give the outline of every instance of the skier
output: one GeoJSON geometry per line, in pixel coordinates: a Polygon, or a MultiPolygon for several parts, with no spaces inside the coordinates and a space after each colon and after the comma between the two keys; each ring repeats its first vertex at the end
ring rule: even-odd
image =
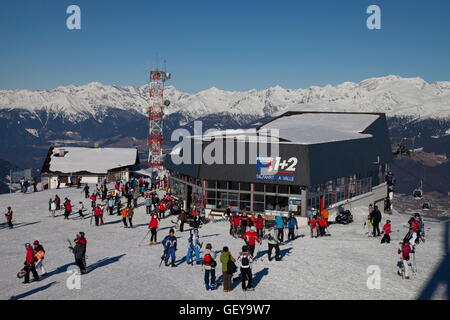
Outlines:
{"type": "Polygon", "coordinates": [[[175,236],[175,232],[172,228],[171,230],[170,228],[169,235],[164,238],[162,242],[163,245],[165,249],[165,256],[164,260],[166,266],[169,266],[168,262],[170,257],[171,259],[171,265],[172,267],[176,267],[175,262],[176,258],[175,253],[177,249],[177,240],[175,236]]]}
{"type": "Polygon", "coordinates": [[[256,231],[256,227],[252,226],[249,231],[245,233],[242,237],[244,240],[247,246],[249,252],[253,257],[254,253],[255,247],[256,242],[261,243],[261,240],[260,240],[256,231]]]}
{"type": "Polygon", "coordinates": [[[294,227],[297,231],[298,230],[298,226],[297,219],[295,218],[293,213],[291,213],[288,219],[287,223],[289,232],[288,235],[288,240],[294,240],[295,236],[294,227]]]}
{"type": "Polygon", "coordinates": [[[36,240],[33,242],[34,250],[34,255],[36,263],[35,264],[35,269],[41,271],[41,276],[43,276],[47,273],[45,268],[43,264],[44,254],[45,256],[45,251],[43,247],[39,242],[40,241],[36,240]]]}
{"type": "Polygon", "coordinates": [[[215,290],[216,288],[216,284],[215,267],[217,266],[217,262],[215,261],[216,257],[216,253],[212,250],[212,246],[209,242],[206,246],[206,249],[203,258],[203,266],[205,271],[204,278],[204,279],[206,290],[215,290]]]}
{"type": "Polygon", "coordinates": [[[233,235],[235,238],[239,236],[239,227],[241,219],[241,217],[240,215],[233,212],[234,216],[233,215],[233,220],[234,226],[233,235]]]}
{"type": "Polygon", "coordinates": [[[97,197],[95,193],[91,193],[93,194],[90,197],[91,203],[91,207],[94,209],[96,206],[96,201],[97,197]]]}
{"type": "Polygon", "coordinates": [[[244,245],[242,248],[242,251],[237,259],[238,262],[240,262],[240,269],[241,273],[242,287],[243,291],[254,291],[254,288],[252,286],[252,271],[250,265],[253,261],[253,257],[251,253],[248,251],[248,247],[244,245]]]}
{"type": "Polygon", "coordinates": [[[259,213],[256,220],[256,227],[259,238],[261,238],[262,240],[263,235],[264,223],[264,219],[259,213]]]}
{"type": "Polygon", "coordinates": [[[375,204],[374,209],[370,215],[371,216],[371,220],[373,227],[373,236],[375,237],[380,236],[379,222],[380,223],[382,219],[382,217],[381,213],[379,210],[377,204],[376,206],[375,204]]]}
{"type": "Polygon", "coordinates": [[[113,215],[114,203],[115,202],[111,195],[110,194],[107,198],[107,209],[109,213],[109,215],[113,215]]]}
{"type": "Polygon", "coordinates": [[[50,208],[51,210],[51,214],[54,218],[55,217],[56,211],[56,206],[57,208],[55,201],[52,201],[50,208]]]}
{"type": "Polygon", "coordinates": [[[70,201],[67,197],[66,199],[65,197],[64,208],[65,206],[64,219],[69,219],[69,215],[70,215],[72,210],[72,206],[70,201]]]}
{"type": "Polygon", "coordinates": [[[61,201],[58,195],[55,195],[55,199],[54,200],[56,204],[56,210],[60,210],[62,208],[60,207],[61,201]]]}
{"type": "Polygon", "coordinates": [[[79,205],[78,210],[79,216],[82,218],[84,218],[83,212],[84,208],[84,205],[82,201],[79,201],[79,205]]]}
{"type": "Polygon", "coordinates": [[[372,228],[373,228],[371,220],[371,218],[370,214],[369,214],[366,219],[363,226],[363,230],[367,225],[367,231],[368,229],[367,233],[369,237],[373,230],[372,228]]]}
{"type": "MultiPolygon", "coordinates": [[[[406,235],[404,239],[408,240],[410,242],[411,246],[415,245],[416,241],[417,237],[418,238],[417,234],[420,228],[420,224],[419,223],[414,216],[408,221],[409,225],[409,231],[407,235],[406,235]]],[[[417,213],[416,216],[418,215],[417,213]]]]}
{"type": "Polygon", "coordinates": [[[275,223],[277,227],[278,231],[278,235],[277,236],[278,240],[282,243],[284,240],[284,223],[283,219],[279,214],[277,217],[276,215],[275,223]]]}
{"type": "Polygon", "coordinates": [[[128,215],[129,206],[128,208],[128,206],[124,206],[122,209],[122,220],[125,228],[128,228],[128,225],[126,219],[128,215]]]}
{"type": "Polygon", "coordinates": [[[103,224],[103,222],[101,218],[102,214],[102,210],[100,206],[100,204],[99,204],[95,207],[94,211],[95,225],[98,226],[101,224],[103,224]]]}
{"type": "Polygon", "coordinates": [[[381,244],[386,243],[390,243],[391,224],[391,222],[390,220],[386,220],[386,222],[384,226],[383,227],[383,231],[380,233],[384,234],[383,238],[381,240],[381,244]]]}
{"type": "Polygon", "coordinates": [[[234,263],[236,260],[232,257],[231,252],[230,252],[228,247],[224,246],[220,256],[220,260],[222,265],[223,283],[223,292],[227,292],[231,291],[231,286],[233,272],[237,271],[233,268],[235,267],[234,263]]]}
{"type": "Polygon", "coordinates": [[[128,208],[127,212],[127,216],[129,224],[129,227],[132,228],[133,228],[132,221],[134,214],[134,209],[135,208],[132,207],[128,208]]]}
{"type": "Polygon", "coordinates": [[[151,238],[149,244],[157,244],[157,231],[159,224],[159,219],[157,214],[155,213],[153,213],[148,227],[150,229],[151,233],[151,238]]]}
{"type": "Polygon", "coordinates": [[[272,250],[275,249],[275,260],[277,261],[281,261],[279,245],[281,243],[275,235],[275,230],[276,226],[274,224],[270,229],[268,235],[268,257],[269,261],[272,261],[272,250]]]}
{"type": "Polygon", "coordinates": [[[151,214],[151,210],[152,202],[150,197],[148,196],[145,197],[146,215],[147,214],[151,214]]]}
{"type": "Polygon", "coordinates": [[[159,207],[160,220],[161,218],[165,218],[166,204],[164,201],[161,201],[159,207]]]}
{"type": "Polygon", "coordinates": [[[414,247],[411,248],[410,243],[406,240],[404,240],[403,243],[399,243],[401,244],[401,248],[398,249],[398,254],[400,254],[400,257],[402,268],[399,268],[398,273],[398,274],[403,276],[405,280],[406,279],[409,279],[409,268],[410,254],[415,252],[414,251],[414,247]],[[403,270],[403,275],[402,273],[403,270]]]}
{"type": "Polygon", "coordinates": [[[26,251],[26,256],[24,264],[24,270],[26,271],[25,278],[23,282],[25,284],[29,283],[30,271],[33,275],[33,277],[35,281],[39,281],[39,277],[35,267],[35,260],[33,248],[32,248],[30,243],[26,243],[25,245],[26,251]]]}
{"type": "Polygon", "coordinates": [[[424,223],[422,217],[421,218],[420,214],[416,213],[416,218],[418,222],[419,226],[419,228],[417,234],[417,238],[415,241],[416,245],[417,244],[422,240],[422,242],[425,242],[425,240],[424,223]]]}
{"type": "Polygon", "coordinates": [[[201,244],[199,240],[198,229],[194,229],[194,231],[189,233],[191,234],[190,235],[188,239],[188,243],[189,245],[186,257],[186,260],[185,258],[187,264],[193,264],[193,261],[191,261],[191,256],[193,251],[195,254],[196,260],[196,264],[201,264],[200,253],[201,244]]]}
{"type": "Polygon", "coordinates": [[[246,233],[248,224],[247,215],[245,212],[242,216],[242,217],[240,221],[241,228],[240,233],[241,236],[245,234],[246,233]]]}
{"type": "Polygon", "coordinates": [[[13,220],[13,211],[9,205],[7,208],[7,213],[6,211],[5,215],[9,229],[12,229],[13,227],[12,218],[13,220]]]}
{"type": "Polygon", "coordinates": [[[76,265],[79,267],[81,275],[86,273],[86,263],[85,259],[86,255],[87,241],[84,232],[80,232],[76,235],[76,239],[74,240],[75,244],[75,248],[70,248],[74,254],[75,260],[76,265]]]}

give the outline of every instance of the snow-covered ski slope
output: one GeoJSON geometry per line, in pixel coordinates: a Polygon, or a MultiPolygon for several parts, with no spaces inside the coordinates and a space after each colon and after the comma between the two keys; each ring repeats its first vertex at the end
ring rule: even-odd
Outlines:
{"type": "MultiPolygon", "coordinates": [[[[232,292],[224,293],[221,289],[211,292],[204,289],[202,267],[198,265],[191,266],[182,261],[177,268],[158,267],[162,251],[161,245],[147,246],[149,237],[139,246],[147,231],[148,218],[143,205],[137,209],[134,219],[135,229],[124,229],[120,217],[105,215],[105,225],[98,227],[90,224],[90,217],[81,221],[75,213],[69,220],[64,220],[60,211],[55,219],[48,212],[48,199],[58,193],[61,199],[68,196],[74,205],[83,198],[82,190],[76,188],[45,191],[28,194],[8,194],[0,196],[0,208],[4,211],[8,205],[13,207],[15,228],[11,230],[2,222],[0,232],[0,299],[414,299],[419,296],[444,257],[445,222],[426,222],[427,241],[419,245],[416,253],[417,273],[412,280],[403,280],[396,274],[397,250],[399,242],[407,230],[404,226],[409,216],[401,215],[391,216],[394,231],[390,245],[380,245],[380,238],[368,238],[363,229],[363,218],[361,213],[356,222],[350,225],[333,225],[329,227],[330,237],[311,239],[306,228],[300,228],[297,239],[281,247],[284,256],[282,262],[269,262],[266,255],[253,265],[255,292],[242,292],[240,282],[236,283],[232,292]],[[25,285],[15,276],[24,261],[25,255],[24,243],[38,239],[46,250],[45,263],[49,276],[40,281],[25,285]],[[65,269],[74,262],[72,253],[68,250],[67,238],[73,239],[78,231],[85,231],[88,242],[87,253],[88,274],[81,276],[81,290],[67,288],[66,283],[69,276],[65,269]],[[368,290],[367,283],[368,276],[367,268],[372,265],[380,266],[381,273],[381,289],[368,290]]],[[[231,238],[228,234],[228,222],[208,223],[199,230],[204,246],[209,242],[215,250],[220,250],[225,245],[230,247],[232,253],[235,258],[244,241],[231,238]]],[[[181,259],[187,252],[188,226],[183,234],[176,232],[178,239],[177,259],[181,259]]],[[[158,234],[158,242],[167,234],[173,217],[168,217],[161,224],[158,234]]],[[[444,288],[439,286],[432,299],[447,299],[444,288]]],[[[255,250],[266,251],[265,243],[255,250]]],[[[88,200],[84,200],[85,206],[89,206],[88,200]]],[[[219,262],[217,273],[221,275],[219,262]]],[[[383,224],[387,217],[383,216],[383,224]]]]}

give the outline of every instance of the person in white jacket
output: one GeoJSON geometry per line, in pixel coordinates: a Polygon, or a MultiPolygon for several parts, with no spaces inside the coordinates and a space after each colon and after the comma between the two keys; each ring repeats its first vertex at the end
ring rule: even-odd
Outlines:
{"type": "Polygon", "coordinates": [[[281,260],[280,253],[279,244],[280,242],[275,234],[276,225],[270,226],[270,230],[268,234],[268,258],[270,262],[273,258],[272,257],[272,252],[274,248],[275,250],[275,258],[276,262],[281,260]]]}
{"type": "Polygon", "coordinates": [[[51,206],[50,204],[51,214],[54,218],[55,217],[56,207],[57,207],[55,201],[52,201],[51,206]]]}

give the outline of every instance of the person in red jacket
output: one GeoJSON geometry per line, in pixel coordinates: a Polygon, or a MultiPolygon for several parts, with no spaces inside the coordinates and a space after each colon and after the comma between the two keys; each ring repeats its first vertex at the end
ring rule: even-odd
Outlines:
{"type": "Polygon", "coordinates": [[[391,224],[391,221],[389,220],[387,220],[385,225],[384,225],[381,233],[384,234],[383,238],[381,240],[381,244],[386,243],[390,243],[391,224]]]}
{"type": "Polygon", "coordinates": [[[162,219],[160,218],[165,218],[166,205],[164,201],[162,201],[160,202],[159,211],[159,218],[162,219]]]}
{"type": "Polygon", "coordinates": [[[261,238],[263,237],[264,222],[264,218],[259,214],[257,217],[256,222],[256,227],[258,236],[261,238]]]}
{"type": "Polygon", "coordinates": [[[96,196],[94,192],[90,197],[91,203],[91,207],[94,209],[96,206],[96,196]]]}
{"type": "Polygon", "coordinates": [[[326,233],[327,223],[326,219],[322,216],[319,220],[320,234],[320,236],[325,236],[326,233]]]}
{"type": "Polygon", "coordinates": [[[151,238],[149,244],[157,244],[157,231],[159,224],[159,219],[157,213],[153,213],[150,221],[148,227],[150,229],[151,233],[151,238]]]}
{"type": "Polygon", "coordinates": [[[399,268],[398,273],[398,274],[403,276],[405,280],[406,279],[409,279],[409,270],[410,254],[415,252],[414,251],[414,247],[411,248],[410,244],[409,244],[408,240],[405,239],[401,244],[401,248],[397,250],[399,255],[400,253],[401,264],[400,264],[402,268],[399,268]]]}
{"type": "Polygon", "coordinates": [[[69,219],[69,215],[71,214],[72,208],[70,200],[67,198],[65,198],[64,207],[65,207],[64,218],[65,219],[69,219]]]}
{"type": "Polygon", "coordinates": [[[237,214],[233,217],[234,229],[234,237],[237,237],[239,228],[240,227],[241,217],[239,214],[237,214]]]}
{"type": "Polygon", "coordinates": [[[256,227],[252,226],[249,231],[246,232],[242,237],[246,243],[248,247],[248,249],[252,257],[254,255],[254,251],[256,242],[259,242],[260,244],[260,240],[256,231],[256,227]]]}
{"type": "Polygon", "coordinates": [[[24,284],[29,283],[30,271],[33,275],[33,277],[35,281],[39,281],[39,277],[37,272],[35,268],[35,262],[34,251],[30,243],[26,243],[25,245],[26,251],[26,256],[24,264],[24,270],[26,271],[25,278],[23,282],[24,284]]]}
{"type": "Polygon", "coordinates": [[[310,220],[311,236],[311,238],[316,238],[318,235],[317,229],[318,227],[318,221],[317,216],[314,215],[310,220]]]}
{"type": "Polygon", "coordinates": [[[94,208],[95,225],[98,226],[99,226],[100,223],[103,224],[102,213],[102,208],[101,210],[99,203],[95,209],[94,208]]]}

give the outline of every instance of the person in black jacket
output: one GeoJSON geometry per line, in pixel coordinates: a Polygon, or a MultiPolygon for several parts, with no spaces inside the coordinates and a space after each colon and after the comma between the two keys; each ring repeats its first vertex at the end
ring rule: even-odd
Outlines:
{"type": "Polygon", "coordinates": [[[382,215],[380,211],[379,210],[377,205],[375,205],[373,210],[370,215],[371,220],[373,227],[373,236],[376,237],[376,236],[380,236],[380,232],[379,225],[382,219],[382,215]]]}
{"type": "Polygon", "coordinates": [[[41,271],[41,275],[43,276],[47,274],[46,270],[43,264],[44,257],[45,251],[42,245],[43,244],[40,244],[38,240],[36,240],[33,242],[33,246],[35,257],[35,269],[41,271]]]}
{"type": "Polygon", "coordinates": [[[86,264],[85,259],[86,253],[87,241],[85,237],[84,236],[84,232],[79,232],[76,236],[75,242],[75,246],[72,250],[74,254],[76,264],[80,269],[81,274],[85,274],[86,272],[86,264]]]}

